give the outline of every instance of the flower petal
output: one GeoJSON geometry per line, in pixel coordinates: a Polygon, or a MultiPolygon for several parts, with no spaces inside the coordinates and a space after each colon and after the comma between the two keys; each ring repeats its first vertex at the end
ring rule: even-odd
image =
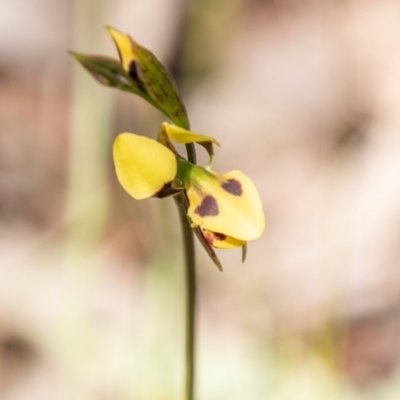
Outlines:
{"type": "Polygon", "coordinates": [[[113,155],[117,177],[120,183],[127,192],[135,199],[142,199],[151,197],[157,194],[163,187],[174,179],[177,171],[177,165],[176,158],[172,152],[164,146],[152,139],[145,137],[129,133],[122,133],[114,140],[113,155]]]}
{"type": "Polygon", "coordinates": [[[186,144],[187,143],[195,143],[210,142],[219,146],[220,146],[218,141],[212,137],[190,131],[174,125],[163,122],[162,126],[169,137],[169,138],[178,143],[186,144]]]}
{"type": "Polygon", "coordinates": [[[236,239],[236,238],[204,229],[203,232],[204,236],[210,245],[216,248],[223,249],[230,249],[234,248],[241,247],[247,242],[245,241],[236,239]]]}
{"type": "Polygon", "coordinates": [[[190,205],[188,211],[188,215],[194,224],[212,232],[217,232],[244,241],[256,239],[261,236],[265,228],[265,218],[260,197],[254,184],[245,174],[236,170],[223,175],[218,174],[212,171],[208,171],[198,166],[193,166],[190,170],[189,178],[185,176],[185,181],[187,188],[187,194],[190,205]]]}
{"type": "Polygon", "coordinates": [[[159,137],[162,142],[169,142],[169,138],[170,139],[178,143],[186,144],[193,143],[197,143],[205,148],[209,155],[209,162],[206,168],[209,169],[212,165],[214,157],[214,153],[213,144],[220,146],[217,140],[212,137],[193,132],[174,125],[169,124],[165,122],[160,126],[159,137]]]}
{"type": "Polygon", "coordinates": [[[120,57],[121,63],[125,71],[129,73],[130,71],[130,66],[133,61],[135,61],[135,55],[133,49],[133,42],[130,36],[110,26],[107,26],[107,29],[115,43],[120,57]]]}

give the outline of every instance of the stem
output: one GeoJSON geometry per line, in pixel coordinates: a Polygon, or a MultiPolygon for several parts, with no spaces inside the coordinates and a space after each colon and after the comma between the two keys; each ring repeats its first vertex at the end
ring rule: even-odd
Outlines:
{"type": "MultiPolygon", "coordinates": [[[[185,400],[194,400],[195,376],[195,363],[196,355],[195,351],[196,335],[196,269],[195,258],[194,237],[192,228],[187,217],[187,205],[183,191],[180,195],[175,197],[178,208],[180,219],[183,239],[183,243],[185,250],[185,278],[186,298],[185,323],[186,327],[185,332],[185,386],[185,400]]],[[[188,156],[188,160],[193,163],[196,163],[196,154],[193,144],[187,144],[186,148],[188,156]]]]}
{"type": "Polygon", "coordinates": [[[185,145],[188,157],[188,161],[192,163],[192,164],[196,164],[196,154],[194,146],[192,143],[190,143],[185,145]]]}
{"type": "Polygon", "coordinates": [[[183,238],[183,242],[185,250],[185,266],[186,272],[185,276],[186,290],[186,304],[185,317],[186,328],[185,359],[186,363],[185,392],[185,400],[194,400],[195,368],[195,326],[196,304],[196,282],[195,259],[194,239],[192,229],[187,218],[186,211],[185,202],[183,198],[184,194],[183,193],[176,197],[179,212],[183,238]]]}

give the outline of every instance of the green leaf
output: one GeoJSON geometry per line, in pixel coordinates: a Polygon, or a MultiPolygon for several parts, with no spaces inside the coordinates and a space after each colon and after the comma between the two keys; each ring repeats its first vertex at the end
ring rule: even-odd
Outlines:
{"type": "Polygon", "coordinates": [[[176,125],[189,130],[189,123],[186,110],[178,94],[175,83],[171,75],[162,63],[157,59],[153,53],[133,40],[130,36],[119,31],[111,27],[106,27],[114,41],[118,50],[122,67],[128,76],[153,100],[153,104],[175,123],[176,125]]]}
{"type": "Polygon", "coordinates": [[[109,57],[98,55],[88,55],[69,51],[69,54],[77,60],[97,81],[106,86],[116,88],[123,91],[135,94],[141,97],[157,108],[159,108],[148,95],[145,90],[138,85],[123,69],[119,61],[109,57]]]}

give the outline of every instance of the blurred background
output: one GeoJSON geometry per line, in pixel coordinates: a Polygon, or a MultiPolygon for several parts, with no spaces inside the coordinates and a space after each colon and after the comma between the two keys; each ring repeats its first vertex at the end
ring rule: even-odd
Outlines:
{"type": "Polygon", "coordinates": [[[119,186],[113,170],[111,147],[114,137],[123,130],[154,136],[163,117],[140,99],[102,87],[67,54],[67,50],[118,56],[103,26],[114,25],[153,51],[173,72],[190,115],[193,130],[214,136],[222,145],[217,151],[214,168],[222,173],[237,168],[253,178],[260,191],[268,221],[265,236],[249,245],[248,260],[242,265],[240,251],[218,251],[225,270],[220,274],[199,246],[197,251],[199,288],[197,393],[199,400],[244,399],[347,399],[400,399],[400,73],[400,2],[393,0],[74,0],[4,0],[0,1],[0,295],[0,400],[65,400],[180,399],[183,391],[184,272],[177,213],[171,200],[134,201],[119,186]]]}

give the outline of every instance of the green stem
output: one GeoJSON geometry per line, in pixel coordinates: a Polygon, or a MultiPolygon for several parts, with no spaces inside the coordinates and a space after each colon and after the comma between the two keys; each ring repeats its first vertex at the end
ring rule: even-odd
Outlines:
{"type": "Polygon", "coordinates": [[[184,193],[176,197],[179,212],[185,251],[185,260],[186,306],[185,314],[186,332],[185,354],[186,366],[185,389],[185,400],[194,400],[195,366],[195,325],[196,303],[196,282],[195,259],[194,238],[193,233],[186,214],[185,200],[183,199],[184,193]]]}
{"type": "MultiPolygon", "coordinates": [[[[195,378],[195,363],[196,355],[195,351],[196,329],[196,269],[195,258],[194,237],[192,228],[187,217],[187,206],[184,192],[175,197],[178,207],[180,218],[183,239],[183,243],[185,250],[185,278],[186,298],[185,323],[186,327],[185,344],[185,364],[186,368],[185,385],[185,400],[194,400],[195,378]]],[[[193,144],[187,144],[186,148],[188,156],[188,160],[193,163],[196,163],[196,154],[193,144]]]]}

